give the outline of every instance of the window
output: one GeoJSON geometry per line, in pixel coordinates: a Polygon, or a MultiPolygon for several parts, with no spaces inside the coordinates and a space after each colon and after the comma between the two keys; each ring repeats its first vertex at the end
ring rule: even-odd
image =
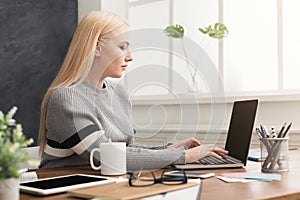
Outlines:
{"type": "MultiPolygon", "coordinates": [[[[188,1],[182,0],[128,0],[128,19],[133,29],[153,28],[162,30],[167,26],[173,24],[181,24],[185,29],[184,45],[187,39],[203,48],[212,63],[211,67],[215,67],[219,77],[206,77],[208,74],[202,73],[196,77],[197,83],[197,92],[204,93],[210,92],[209,79],[221,79],[226,93],[265,92],[281,93],[292,89],[297,92],[300,88],[300,80],[299,76],[300,62],[297,58],[300,50],[300,41],[299,37],[300,29],[297,25],[300,14],[298,10],[300,4],[298,0],[285,1],[281,0],[246,0],[242,1],[236,0],[192,0],[188,1]],[[229,35],[221,41],[206,37],[196,29],[213,24],[216,22],[222,22],[229,28],[229,35]]],[[[142,66],[147,70],[138,78],[148,80],[146,85],[135,88],[138,82],[125,77],[127,85],[134,91],[134,95],[160,95],[174,92],[186,94],[190,92],[188,87],[179,80],[185,79],[188,84],[192,83],[191,72],[187,65],[187,60],[184,55],[176,52],[176,48],[182,48],[182,44],[176,39],[168,39],[165,47],[172,51],[153,49],[140,49],[133,52],[135,61],[131,64],[131,68],[127,73],[132,73],[142,66]],[[150,81],[152,77],[157,77],[153,80],[166,80],[159,85],[150,81]],[[152,66],[157,71],[151,71],[152,66]]],[[[187,55],[196,51],[188,46],[186,51],[187,55]]]]}
{"type": "Polygon", "coordinates": [[[248,91],[271,90],[277,89],[278,83],[278,73],[277,42],[276,1],[272,0],[245,0],[241,1],[235,0],[226,0],[224,3],[224,22],[229,28],[230,32],[228,37],[224,39],[224,85],[226,91],[248,91]]]}
{"type": "Polygon", "coordinates": [[[300,0],[291,0],[287,1],[282,1],[282,13],[283,23],[282,27],[283,41],[283,85],[284,89],[300,89],[300,80],[299,76],[300,72],[300,61],[299,57],[300,47],[300,38],[298,37],[300,34],[300,28],[297,24],[299,23],[299,17],[300,15],[298,11],[300,7],[300,0]]]}
{"type": "MultiPolygon", "coordinates": [[[[167,68],[169,61],[169,56],[167,52],[158,48],[161,44],[156,45],[154,44],[157,39],[155,37],[153,32],[154,32],[169,24],[169,15],[170,17],[169,9],[170,5],[169,1],[139,1],[130,1],[128,12],[128,19],[132,32],[132,51],[131,53],[134,59],[130,64],[125,76],[127,85],[130,90],[131,95],[142,95],[157,94],[161,95],[168,94],[169,82],[169,72],[167,68]],[[144,44],[145,40],[149,42],[148,44],[144,44]]],[[[168,48],[168,44],[164,44],[165,48],[168,48]]]]}

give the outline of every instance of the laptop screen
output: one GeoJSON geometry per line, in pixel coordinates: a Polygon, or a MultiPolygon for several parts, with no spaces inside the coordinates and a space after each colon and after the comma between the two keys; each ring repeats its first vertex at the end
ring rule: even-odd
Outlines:
{"type": "Polygon", "coordinates": [[[234,157],[242,161],[246,165],[247,158],[253,129],[256,113],[258,102],[257,98],[256,100],[236,101],[234,102],[232,112],[229,128],[226,141],[225,149],[229,151],[229,155],[234,157]]]}

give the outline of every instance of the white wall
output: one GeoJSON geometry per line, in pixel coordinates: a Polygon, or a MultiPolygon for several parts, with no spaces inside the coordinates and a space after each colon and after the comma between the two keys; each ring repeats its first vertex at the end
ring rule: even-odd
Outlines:
{"type": "Polygon", "coordinates": [[[126,18],[127,14],[126,9],[127,0],[78,0],[78,21],[80,21],[85,14],[90,11],[95,10],[109,10],[116,13],[121,16],[125,18],[126,18]]]}
{"type": "Polygon", "coordinates": [[[86,13],[93,10],[100,10],[101,8],[101,0],[78,0],[78,23],[86,13]]]}
{"type": "Polygon", "coordinates": [[[108,10],[113,12],[125,18],[127,18],[127,11],[126,13],[127,7],[127,0],[101,0],[101,9],[104,10],[108,10]]]}
{"type": "MultiPolygon", "coordinates": [[[[187,101],[180,104],[174,101],[156,97],[158,98],[140,99],[133,99],[133,120],[137,129],[137,141],[139,142],[151,144],[160,144],[168,142],[172,142],[174,138],[178,140],[190,137],[195,137],[201,140],[205,139],[205,132],[210,129],[210,126],[214,126],[211,122],[211,110],[212,104],[206,100],[202,101],[197,104],[191,104],[187,101]],[[195,123],[194,115],[195,111],[192,109],[198,109],[200,114],[199,123],[195,123]],[[184,109],[191,113],[190,115],[184,115],[182,120],[182,109],[184,109]]],[[[284,122],[292,122],[293,124],[290,133],[290,146],[296,146],[300,147],[300,101],[298,100],[276,100],[272,100],[261,97],[260,100],[256,116],[255,127],[259,127],[260,123],[270,129],[274,125],[278,133],[284,122]]],[[[226,106],[224,126],[217,126],[216,128],[221,130],[221,134],[217,141],[212,140],[218,136],[211,135],[212,139],[206,139],[206,142],[215,142],[222,147],[224,144],[231,114],[232,104],[233,100],[248,99],[251,97],[242,98],[234,97],[230,97],[226,99],[226,106]]],[[[257,135],[253,134],[252,139],[252,146],[258,147],[258,142],[257,135]]],[[[210,130],[211,134],[219,132],[216,130],[210,130]]]]}

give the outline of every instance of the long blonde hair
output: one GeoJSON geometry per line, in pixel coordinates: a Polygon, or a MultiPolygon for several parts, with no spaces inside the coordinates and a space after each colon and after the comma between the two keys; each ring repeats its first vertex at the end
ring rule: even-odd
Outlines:
{"type": "Polygon", "coordinates": [[[74,34],[72,40],[65,58],[63,63],[57,75],[48,89],[43,99],[41,106],[41,111],[39,131],[39,137],[40,153],[43,152],[46,145],[46,135],[47,137],[46,120],[47,108],[50,96],[55,89],[62,87],[71,87],[74,83],[78,84],[88,77],[87,76],[92,66],[95,54],[95,49],[99,40],[105,39],[110,37],[113,32],[124,25],[128,25],[126,21],[115,14],[111,12],[107,11],[91,11],[84,17],[78,25],[74,34]]]}

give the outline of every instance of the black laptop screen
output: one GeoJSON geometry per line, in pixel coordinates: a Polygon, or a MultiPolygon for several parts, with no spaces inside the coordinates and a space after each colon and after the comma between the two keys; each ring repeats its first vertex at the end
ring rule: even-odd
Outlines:
{"type": "Polygon", "coordinates": [[[247,158],[253,129],[256,113],[258,102],[257,98],[256,100],[238,101],[234,102],[229,128],[226,141],[225,149],[228,150],[230,155],[242,161],[246,165],[247,158]]]}

